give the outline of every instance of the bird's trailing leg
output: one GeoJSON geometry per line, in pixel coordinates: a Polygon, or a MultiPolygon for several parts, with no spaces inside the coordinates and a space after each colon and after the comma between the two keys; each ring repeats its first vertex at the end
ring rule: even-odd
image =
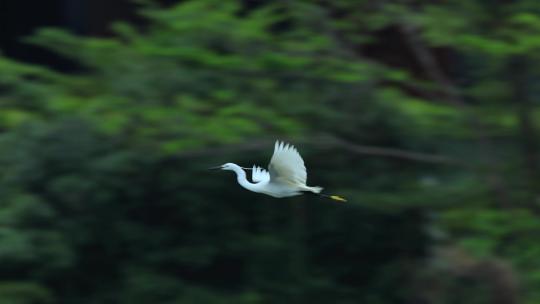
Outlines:
{"type": "Polygon", "coordinates": [[[328,195],[320,193],[310,192],[312,193],[319,196],[323,197],[339,202],[347,202],[347,200],[340,196],[334,195],[328,195]]]}

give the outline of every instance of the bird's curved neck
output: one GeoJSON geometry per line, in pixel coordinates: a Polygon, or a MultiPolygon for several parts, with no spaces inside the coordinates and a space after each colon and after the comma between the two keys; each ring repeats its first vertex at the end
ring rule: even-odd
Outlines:
{"type": "Polygon", "coordinates": [[[236,173],[238,182],[240,185],[248,190],[257,192],[257,188],[256,184],[249,182],[246,177],[246,173],[242,168],[237,165],[233,165],[235,166],[232,166],[232,170],[236,173]]]}

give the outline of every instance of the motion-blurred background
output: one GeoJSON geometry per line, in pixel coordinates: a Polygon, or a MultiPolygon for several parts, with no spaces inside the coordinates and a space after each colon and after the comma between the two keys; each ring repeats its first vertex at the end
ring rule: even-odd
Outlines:
{"type": "Polygon", "coordinates": [[[2,0],[0,12],[0,304],[79,303],[198,303],[264,304],[269,303],[458,304],[487,304],[540,303],[540,203],[539,184],[540,2],[535,0],[378,1],[364,0],[253,0],[139,1],[73,0],[24,1],[2,0]],[[279,200],[240,189],[231,172],[207,172],[205,168],[229,162],[267,166],[276,138],[296,144],[307,163],[310,184],[325,186],[327,193],[348,197],[346,204],[305,196],[279,200]]]}

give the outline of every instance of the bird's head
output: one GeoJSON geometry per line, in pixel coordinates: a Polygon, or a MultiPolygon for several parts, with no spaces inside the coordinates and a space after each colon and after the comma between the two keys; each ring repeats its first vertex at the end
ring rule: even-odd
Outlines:
{"type": "Polygon", "coordinates": [[[239,167],[235,164],[231,163],[226,163],[224,164],[219,166],[208,168],[211,170],[230,170],[232,171],[234,167],[239,167]]]}
{"type": "Polygon", "coordinates": [[[248,168],[240,167],[237,165],[233,163],[225,163],[225,164],[218,166],[210,168],[212,170],[225,170],[234,171],[234,168],[240,168],[248,170],[252,168],[248,168]]]}
{"type": "Polygon", "coordinates": [[[234,167],[238,167],[238,166],[232,163],[226,163],[221,166],[221,170],[230,170],[232,171],[234,167]]]}

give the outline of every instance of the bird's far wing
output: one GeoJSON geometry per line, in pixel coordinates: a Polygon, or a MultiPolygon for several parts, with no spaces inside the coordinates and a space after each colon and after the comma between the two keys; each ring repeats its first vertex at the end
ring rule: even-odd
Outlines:
{"type": "Polygon", "coordinates": [[[274,152],[269,165],[270,178],[271,182],[282,182],[290,184],[299,185],[297,184],[305,185],[307,178],[306,168],[305,167],[304,162],[300,155],[294,146],[277,141],[276,140],[274,152]]]}
{"type": "Polygon", "coordinates": [[[254,165],[252,169],[252,181],[256,183],[268,181],[270,180],[270,174],[265,170],[259,167],[254,165]]]}

